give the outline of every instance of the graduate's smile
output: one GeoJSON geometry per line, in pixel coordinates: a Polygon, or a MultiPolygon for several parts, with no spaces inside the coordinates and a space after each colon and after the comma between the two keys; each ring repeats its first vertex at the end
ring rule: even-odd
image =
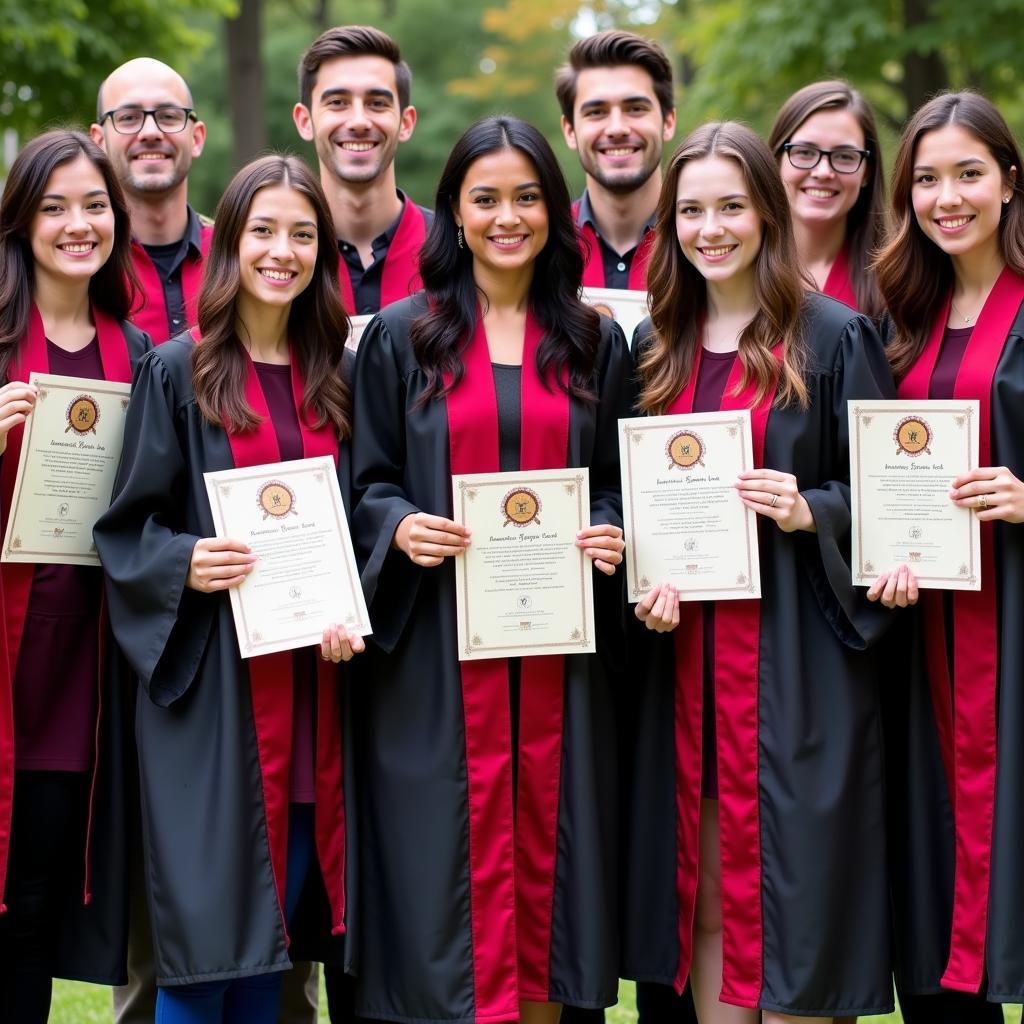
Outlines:
{"type": "Polygon", "coordinates": [[[955,216],[939,217],[935,218],[935,222],[939,228],[944,234],[952,236],[961,233],[971,222],[975,220],[975,215],[957,215],[955,216]]]}
{"type": "Polygon", "coordinates": [[[724,262],[738,247],[737,243],[713,246],[698,246],[697,250],[707,263],[717,263],[724,262]]]}

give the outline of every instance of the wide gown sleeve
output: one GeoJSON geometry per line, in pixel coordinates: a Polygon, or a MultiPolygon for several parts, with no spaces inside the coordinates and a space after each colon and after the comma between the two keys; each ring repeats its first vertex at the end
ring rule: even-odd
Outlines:
{"type": "Polygon", "coordinates": [[[863,649],[874,643],[890,625],[893,616],[889,610],[867,601],[865,588],[853,586],[850,558],[851,505],[849,479],[850,454],[847,404],[852,401],[895,398],[894,385],[878,332],[866,317],[859,316],[850,320],[844,327],[831,376],[825,377],[820,401],[830,400],[835,425],[833,450],[828,457],[835,476],[819,487],[801,491],[815,520],[816,534],[802,536],[801,541],[805,556],[803,560],[824,615],[842,642],[856,649],[863,649]]]}
{"type": "Polygon", "coordinates": [[[633,402],[632,360],[621,329],[617,323],[610,322],[600,357],[594,453],[590,466],[591,520],[593,524],[611,524],[622,528],[622,506],[619,455],[618,420],[630,416],[633,402]]]}
{"type": "Polygon", "coordinates": [[[112,504],[97,523],[93,534],[106,576],[109,616],[116,640],[150,698],[159,706],[169,706],[191,686],[207,644],[216,612],[218,595],[201,594],[185,587],[197,535],[184,531],[188,466],[175,425],[176,393],[158,349],[148,354],[138,368],[127,415],[123,453],[112,504]]]}
{"type": "Polygon", "coordinates": [[[396,528],[406,516],[420,511],[405,494],[406,445],[405,441],[406,383],[390,332],[378,315],[366,328],[357,353],[353,387],[352,471],[355,500],[352,522],[354,544],[362,565],[361,579],[373,626],[375,643],[385,651],[392,650],[400,637],[414,603],[424,568],[414,564],[404,553],[391,547],[396,528]]]}

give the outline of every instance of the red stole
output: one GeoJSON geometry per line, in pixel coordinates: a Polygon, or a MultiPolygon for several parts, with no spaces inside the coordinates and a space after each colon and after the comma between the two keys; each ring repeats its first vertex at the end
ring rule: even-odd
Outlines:
{"type": "MultiPolygon", "coordinates": [[[[292,747],[293,691],[292,651],[253,657],[247,662],[271,857],[283,926],[286,884],[290,772],[292,747]]],[[[339,704],[337,666],[317,656],[317,723],[315,753],[315,833],[317,853],[331,910],[332,935],[345,932],[345,809],[342,774],[341,710],[339,704]]],[[[246,401],[263,420],[253,431],[227,434],[236,468],[280,462],[280,451],[271,416],[255,367],[247,356],[246,401]]],[[[295,354],[291,363],[292,394],[299,421],[305,458],[329,455],[337,462],[338,441],[331,423],[313,429],[302,406],[304,386],[295,354]]]]}
{"type": "MultiPolygon", "coordinates": [[[[16,671],[35,566],[21,563],[0,563],[3,605],[3,644],[5,657],[0,668],[0,893],[6,878],[13,797],[14,762],[13,682],[16,671]]],[[[105,379],[109,381],[131,382],[132,373],[126,341],[118,321],[93,306],[91,313],[95,327],[105,379]]],[[[26,337],[20,344],[8,371],[8,381],[27,381],[32,372],[49,372],[49,363],[44,326],[37,308],[33,303],[26,337]]],[[[25,426],[17,425],[7,434],[7,445],[0,467],[0,532],[6,530],[25,426]]]]}
{"type": "MultiPolygon", "coordinates": [[[[423,287],[418,267],[420,250],[426,238],[426,224],[422,210],[407,196],[398,227],[386,254],[382,271],[380,302],[381,308],[415,293],[423,287]]],[[[339,261],[339,282],[343,307],[350,316],[357,314],[353,288],[344,259],[339,261]]]]}
{"type": "MultiPolygon", "coordinates": [[[[980,990],[984,974],[996,776],[998,653],[999,636],[993,523],[981,523],[982,591],[952,593],[954,624],[954,680],[949,679],[942,592],[923,591],[927,665],[954,815],[956,860],[950,954],[941,985],[972,993],[980,990]]],[[[1024,280],[1007,267],[997,280],[973,330],[956,377],[954,399],[980,399],[979,465],[992,466],[991,397],[995,373],[1008,334],[1024,299],[1024,280]]],[[[939,310],[926,345],[897,390],[901,398],[926,399],[945,332],[951,301],[950,295],[939,310]]]]}
{"type": "MultiPolygon", "coordinates": [[[[762,987],[761,863],[758,779],[758,715],[761,600],[716,601],[714,683],[719,775],[719,806],[723,932],[723,1000],[743,1006],[757,1007],[762,987]]],[[[677,884],[680,956],[674,985],[681,994],[690,972],[693,952],[692,938],[699,862],[703,701],[703,610],[700,601],[681,605],[680,625],[675,631],[675,722],[677,789],[677,884]]],[[[754,468],[763,468],[765,435],[776,386],[755,406],[756,381],[735,394],[743,372],[738,354],[723,393],[721,410],[750,409],[754,468]]],[[[670,414],[692,413],[702,354],[700,347],[687,385],[666,412],[670,414]]]]}
{"type": "MultiPolygon", "coordinates": [[[[585,262],[582,283],[585,288],[606,288],[603,262],[599,239],[592,225],[587,222],[577,227],[580,238],[580,246],[585,262]]],[[[640,241],[634,254],[629,273],[629,290],[647,291],[646,279],[647,269],[654,240],[654,230],[647,230],[640,241]]],[[[578,217],[579,203],[573,205],[573,219],[578,217]]]]}
{"type": "MultiPolygon", "coordinates": [[[[148,334],[156,346],[169,339],[170,325],[164,297],[163,282],[156,267],[143,246],[134,239],[131,246],[133,263],[142,288],[141,303],[131,314],[131,321],[148,334]]],[[[204,267],[209,251],[214,227],[205,225],[200,230],[200,255],[196,257],[189,253],[180,266],[181,283],[185,304],[185,320],[183,330],[196,324],[198,297],[204,267]]]]}
{"type": "Polygon", "coordinates": [[[843,302],[855,310],[857,309],[857,298],[850,275],[848,246],[844,242],[832,266],[822,291],[824,294],[843,302]]]}
{"type": "MultiPolygon", "coordinates": [[[[505,658],[460,663],[464,707],[469,810],[470,898],[476,1020],[489,1021],[518,1019],[520,998],[547,1002],[560,781],[564,694],[564,656],[541,656],[522,659],[516,813],[513,817],[511,732],[508,666],[505,658]]],[[[452,474],[499,471],[497,407],[492,367],[482,317],[464,355],[465,377],[446,397],[452,474]]],[[[528,470],[565,467],[567,463],[570,409],[568,396],[552,380],[547,387],[536,372],[536,353],[543,332],[528,313],[522,363],[521,469],[528,470]]]]}

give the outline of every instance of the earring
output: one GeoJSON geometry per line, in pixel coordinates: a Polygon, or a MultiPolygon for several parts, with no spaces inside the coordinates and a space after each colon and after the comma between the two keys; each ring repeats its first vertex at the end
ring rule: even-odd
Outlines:
{"type": "Polygon", "coordinates": [[[459,225],[457,231],[457,243],[459,248],[461,249],[465,248],[465,242],[463,229],[461,225],[459,225]]]}
{"type": "Polygon", "coordinates": [[[1010,202],[1011,196],[1004,196],[1002,200],[1003,204],[1007,204],[1010,202]]]}

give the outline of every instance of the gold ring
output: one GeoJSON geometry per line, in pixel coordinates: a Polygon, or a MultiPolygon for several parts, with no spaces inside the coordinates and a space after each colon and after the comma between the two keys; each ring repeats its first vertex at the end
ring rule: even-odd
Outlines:
{"type": "Polygon", "coordinates": [[[777,493],[772,495],[772,500],[770,506],[772,508],[776,507],[779,496],[777,493]]]}
{"type": "Polygon", "coordinates": [[[985,494],[980,494],[978,500],[978,506],[982,509],[987,509],[989,504],[988,500],[988,496],[985,494]]]}

